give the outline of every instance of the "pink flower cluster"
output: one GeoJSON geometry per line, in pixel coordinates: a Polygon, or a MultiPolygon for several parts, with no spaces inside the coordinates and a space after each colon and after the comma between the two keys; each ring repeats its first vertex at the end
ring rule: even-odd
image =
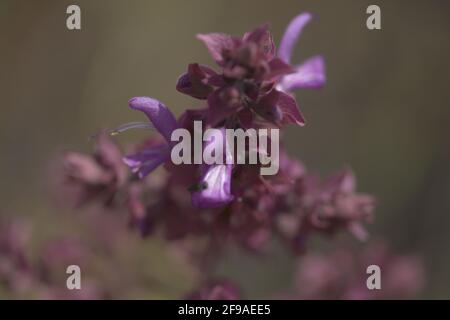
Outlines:
{"type": "MultiPolygon", "coordinates": [[[[171,133],[179,127],[192,132],[194,121],[202,121],[205,127],[218,129],[283,128],[289,124],[302,126],[306,122],[291,91],[296,89],[321,87],[325,82],[324,59],[318,55],[295,67],[290,64],[294,46],[304,27],[312,18],[311,14],[305,13],[298,16],[289,24],[277,50],[267,26],[262,26],[239,37],[218,33],[198,35],[219,67],[219,71],[196,63],[190,64],[177,81],[176,90],[199,100],[202,105],[197,109],[187,110],[177,119],[165,105],[156,99],[145,97],[133,97],[129,102],[130,108],[143,112],[151,123],[127,125],[122,128],[151,127],[160,133],[135,146],[134,154],[125,155],[107,132],[99,135],[95,152],[91,155],[68,151],[63,157],[65,186],[69,188],[79,207],[92,203],[100,204],[106,209],[127,213],[131,226],[145,237],[160,231],[168,242],[195,238],[206,239],[207,244],[202,260],[207,260],[228,244],[232,243],[245,248],[254,253],[263,252],[273,238],[280,239],[295,256],[304,253],[312,235],[333,234],[341,231],[348,232],[360,240],[366,240],[368,236],[364,225],[372,220],[375,200],[371,195],[357,192],[354,173],[348,168],[323,179],[308,171],[299,160],[290,157],[281,146],[279,173],[272,176],[261,176],[259,164],[174,165],[169,157],[172,148],[171,133]]],[[[290,296],[296,298],[367,298],[359,289],[360,283],[348,275],[360,272],[361,258],[348,253],[338,253],[327,257],[305,257],[298,271],[299,290],[290,296]]],[[[240,290],[228,281],[210,278],[205,268],[204,286],[188,297],[206,299],[235,299],[241,296],[240,290]]],[[[412,291],[395,282],[399,271],[406,271],[409,263],[399,260],[392,263],[383,251],[377,259],[390,270],[394,286],[389,291],[395,296],[412,291]]],[[[20,256],[16,256],[17,264],[21,263],[20,256]]]]}
{"type": "Polygon", "coordinates": [[[267,26],[262,26],[240,37],[217,33],[199,35],[220,68],[220,73],[200,64],[191,64],[177,82],[177,90],[205,102],[205,106],[198,109],[185,111],[177,121],[166,105],[152,98],[139,97],[129,100],[130,107],[145,113],[152,125],[160,134],[139,145],[135,154],[123,157],[119,149],[106,134],[99,136],[96,153],[92,156],[76,153],[67,153],[64,160],[67,177],[78,189],[80,203],[92,200],[102,201],[106,205],[125,206],[129,212],[133,224],[145,236],[158,227],[163,229],[167,239],[180,239],[190,235],[207,236],[212,242],[222,244],[230,240],[253,250],[261,250],[271,237],[279,236],[296,251],[302,251],[310,235],[314,233],[333,233],[340,230],[346,230],[362,240],[367,237],[363,224],[371,220],[374,203],[373,197],[355,192],[355,180],[351,170],[345,170],[323,181],[307,171],[299,161],[289,157],[282,147],[279,173],[265,178],[259,175],[259,164],[175,165],[170,161],[171,134],[177,127],[192,131],[193,121],[200,120],[208,127],[223,129],[275,127],[281,128],[288,124],[305,124],[291,90],[299,88],[318,88],[324,84],[325,78],[323,57],[317,56],[296,67],[289,65],[294,46],[303,28],[312,18],[308,12],[295,18],[289,25],[277,51],[267,26]],[[139,179],[126,171],[124,162],[139,179]],[[155,170],[161,163],[166,167],[164,171],[155,170]]]}
{"type": "Polygon", "coordinates": [[[423,266],[420,258],[413,256],[394,255],[383,242],[375,242],[358,252],[355,248],[338,248],[334,251],[326,255],[310,254],[299,259],[297,270],[293,280],[294,285],[293,292],[284,297],[296,299],[383,299],[415,298],[420,293],[424,286],[425,282],[423,266]],[[371,265],[375,265],[381,268],[381,290],[368,290],[366,283],[368,276],[366,268],[371,265]]]}
{"type": "Polygon", "coordinates": [[[5,288],[12,298],[31,299],[90,299],[107,298],[106,294],[92,281],[85,281],[83,290],[68,290],[66,286],[66,267],[74,263],[86,268],[89,257],[89,250],[79,241],[72,238],[66,237],[45,243],[39,251],[36,258],[31,258],[32,234],[30,226],[22,220],[17,219],[9,221],[0,221],[0,289],[5,288]]]}

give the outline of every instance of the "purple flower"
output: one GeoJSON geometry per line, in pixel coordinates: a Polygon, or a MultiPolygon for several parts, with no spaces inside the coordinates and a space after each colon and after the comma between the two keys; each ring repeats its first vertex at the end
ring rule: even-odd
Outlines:
{"type": "Polygon", "coordinates": [[[273,90],[259,100],[258,105],[258,114],[264,118],[277,124],[282,125],[294,123],[302,127],[305,123],[305,119],[299,109],[294,97],[286,93],[277,90],[273,90]]]}
{"type": "Polygon", "coordinates": [[[198,188],[201,190],[195,191],[192,195],[192,199],[193,205],[199,208],[211,208],[223,206],[233,200],[233,196],[231,193],[231,183],[232,165],[221,164],[219,165],[202,165],[202,176],[198,188]]]}
{"type": "Polygon", "coordinates": [[[122,161],[122,153],[120,149],[107,134],[103,133],[98,136],[96,148],[94,155],[83,154],[76,152],[67,152],[63,155],[62,160],[66,184],[62,187],[69,187],[74,190],[66,190],[71,196],[76,195],[74,200],[76,205],[83,205],[91,200],[101,198],[105,205],[111,205],[117,190],[125,184],[128,177],[128,172],[126,167],[122,161]]]}
{"type": "Polygon", "coordinates": [[[347,169],[328,178],[325,182],[322,188],[322,192],[320,196],[320,212],[317,211],[314,216],[315,226],[324,227],[330,230],[340,225],[345,227],[357,238],[362,241],[368,239],[368,234],[361,222],[371,221],[373,216],[374,207],[376,202],[374,197],[370,195],[355,192],[356,186],[355,176],[351,170],[347,169]]]}
{"type": "Polygon", "coordinates": [[[230,281],[226,280],[211,280],[198,289],[187,296],[187,299],[192,300],[237,300],[241,298],[241,294],[240,291],[236,285],[230,281]]]}
{"type": "Polygon", "coordinates": [[[197,36],[206,46],[212,57],[221,68],[222,72],[218,73],[207,67],[196,64],[189,65],[187,72],[178,78],[177,90],[199,99],[206,99],[208,104],[208,122],[213,126],[221,126],[226,119],[233,117],[237,123],[229,123],[229,126],[239,125],[243,127],[253,127],[257,117],[279,126],[291,123],[301,125],[305,123],[294,97],[274,88],[281,78],[295,71],[288,63],[275,56],[276,49],[271,35],[266,24],[240,37],[235,37],[220,33],[201,34],[197,36]]]}
{"type": "Polygon", "coordinates": [[[139,178],[143,178],[160,165],[168,160],[170,156],[171,134],[178,126],[177,122],[170,110],[163,104],[157,100],[147,97],[137,97],[130,99],[129,106],[133,109],[143,111],[157,131],[163,136],[167,143],[157,145],[145,148],[145,149],[135,154],[124,157],[123,161],[130,167],[132,171],[138,174],[139,178]]]}
{"type": "MultiPolygon", "coordinates": [[[[303,64],[295,66],[295,72],[290,74],[284,75],[280,80],[277,87],[280,90],[289,92],[295,89],[306,88],[319,88],[323,86],[326,80],[325,71],[325,64],[322,56],[315,56],[305,61],[303,64]]],[[[293,50],[296,43],[303,29],[313,17],[310,13],[303,13],[294,18],[288,26],[282,38],[278,52],[278,57],[286,63],[290,63],[293,50]]]]}
{"type": "Polygon", "coordinates": [[[319,232],[331,234],[341,230],[346,230],[362,242],[368,238],[368,234],[363,224],[372,220],[375,203],[374,197],[366,194],[357,193],[355,178],[352,171],[346,169],[331,176],[323,182],[315,175],[306,173],[298,177],[295,182],[293,197],[284,199],[291,209],[286,214],[282,212],[277,218],[279,233],[289,241],[293,249],[298,252],[303,252],[309,235],[313,232],[319,232]]]}
{"type": "Polygon", "coordinates": [[[187,72],[179,77],[176,88],[179,92],[186,94],[198,99],[206,99],[211,91],[213,90],[213,85],[221,85],[221,78],[215,71],[208,67],[196,63],[192,64],[189,64],[187,72]]]}
{"type": "Polygon", "coordinates": [[[204,148],[214,148],[219,144],[218,148],[223,147],[226,159],[222,159],[223,164],[212,164],[210,165],[205,163],[200,166],[201,176],[197,189],[192,195],[192,201],[193,205],[199,208],[213,208],[222,206],[232,201],[234,197],[231,193],[231,180],[233,164],[226,164],[231,155],[225,147],[225,130],[223,127],[220,131],[220,137],[215,136],[210,142],[205,144],[204,148]]]}
{"type": "Polygon", "coordinates": [[[415,297],[423,288],[425,279],[423,264],[418,257],[410,255],[398,255],[394,253],[382,242],[377,241],[369,245],[361,251],[355,251],[354,248],[344,247],[338,248],[327,254],[310,254],[299,259],[298,266],[294,278],[294,296],[288,297],[295,299],[342,299],[346,300],[377,299],[402,299],[415,297]],[[373,264],[378,265],[383,273],[383,279],[382,290],[369,290],[366,286],[366,275],[360,272],[373,264]]]}

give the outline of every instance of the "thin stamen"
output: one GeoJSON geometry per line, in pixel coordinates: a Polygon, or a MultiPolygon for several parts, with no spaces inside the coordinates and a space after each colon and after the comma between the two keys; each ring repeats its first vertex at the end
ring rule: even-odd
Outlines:
{"type": "Polygon", "coordinates": [[[147,129],[154,130],[154,126],[151,123],[147,122],[129,122],[112,129],[108,129],[104,131],[94,134],[90,136],[90,140],[93,139],[97,138],[101,133],[106,132],[108,135],[113,136],[117,135],[123,132],[127,131],[131,129],[147,129]]]}

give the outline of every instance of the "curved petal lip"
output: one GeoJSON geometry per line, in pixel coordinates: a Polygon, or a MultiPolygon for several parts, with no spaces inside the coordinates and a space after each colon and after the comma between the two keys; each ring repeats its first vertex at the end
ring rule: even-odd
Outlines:
{"type": "Polygon", "coordinates": [[[129,104],[130,108],[144,112],[145,114],[153,125],[158,131],[166,140],[168,142],[170,142],[171,133],[178,127],[177,121],[172,113],[164,104],[157,100],[149,97],[135,97],[129,100],[129,104]]]}
{"type": "Polygon", "coordinates": [[[138,177],[142,179],[154,170],[160,165],[165,162],[169,159],[169,150],[168,146],[164,145],[147,149],[132,155],[129,155],[122,158],[123,162],[130,168],[132,172],[137,173],[138,177]]]}
{"type": "Polygon", "coordinates": [[[287,91],[291,91],[295,89],[309,89],[307,88],[317,89],[323,87],[326,81],[325,63],[322,56],[314,56],[306,61],[302,64],[296,68],[296,72],[292,74],[285,75],[281,80],[279,84],[282,90],[287,91]]]}
{"type": "Polygon", "coordinates": [[[313,16],[311,13],[305,12],[295,17],[290,23],[286,29],[285,33],[284,33],[281,41],[279,47],[277,56],[289,64],[292,55],[293,49],[298,39],[301,34],[304,27],[309,23],[313,16]]]}

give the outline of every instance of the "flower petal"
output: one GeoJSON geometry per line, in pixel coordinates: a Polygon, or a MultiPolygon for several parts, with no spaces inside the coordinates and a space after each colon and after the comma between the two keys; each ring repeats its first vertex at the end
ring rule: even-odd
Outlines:
{"type": "Polygon", "coordinates": [[[230,50],[236,46],[238,40],[229,35],[221,33],[210,33],[208,34],[198,34],[197,37],[200,40],[205,44],[213,59],[221,66],[223,62],[223,54],[224,50],[230,50]]]}
{"type": "Polygon", "coordinates": [[[231,193],[231,184],[232,164],[219,164],[217,165],[202,165],[202,170],[203,172],[200,185],[201,185],[201,190],[197,191],[192,194],[192,202],[195,207],[202,208],[214,208],[222,206],[232,201],[234,197],[231,193]]]}
{"type": "Polygon", "coordinates": [[[275,45],[271,34],[269,31],[268,25],[264,25],[257,28],[251,32],[246,33],[243,37],[243,41],[248,42],[252,42],[256,43],[260,50],[264,55],[268,59],[272,59],[275,55],[275,45]]]}
{"type": "Polygon", "coordinates": [[[308,24],[312,17],[311,13],[303,13],[294,18],[290,23],[286,29],[279,46],[278,53],[278,57],[288,63],[290,62],[291,57],[294,45],[295,45],[301,33],[303,28],[308,24]]]}
{"type": "Polygon", "coordinates": [[[294,72],[296,72],[295,71],[292,66],[288,64],[282,60],[278,58],[273,58],[269,63],[270,72],[266,75],[266,80],[270,80],[279,76],[294,72]]]}
{"type": "Polygon", "coordinates": [[[235,105],[234,100],[227,97],[224,89],[219,89],[214,91],[209,95],[207,100],[208,104],[207,117],[207,121],[212,127],[218,124],[228,117],[235,113],[239,106],[240,105],[235,105]]]}
{"type": "Polygon", "coordinates": [[[135,97],[129,100],[129,106],[134,109],[144,112],[150,121],[153,125],[170,144],[172,131],[178,127],[177,122],[174,116],[168,108],[164,104],[157,100],[149,97],[135,97]]]}
{"type": "Polygon", "coordinates": [[[232,201],[234,197],[231,194],[231,178],[233,165],[231,164],[232,156],[232,151],[226,147],[226,132],[224,127],[220,131],[220,135],[216,136],[204,145],[204,149],[212,146],[218,148],[223,148],[224,156],[222,160],[224,164],[207,164],[205,163],[200,166],[201,174],[200,182],[198,185],[198,190],[192,194],[192,201],[193,205],[199,208],[213,208],[222,206],[232,201]]]}
{"type": "Polygon", "coordinates": [[[334,192],[339,192],[347,194],[355,192],[356,186],[356,179],[354,174],[352,170],[347,168],[333,175],[328,178],[324,185],[324,189],[328,191],[332,190],[334,192]]]}
{"type": "Polygon", "coordinates": [[[255,112],[262,117],[272,123],[277,124],[282,120],[283,116],[280,109],[277,105],[281,92],[277,90],[273,89],[267,93],[267,94],[260,98],[256,107],[255,108],[255,112]]]}
{"type": "Polygon", "coordinates": [[[170,154],[168,145],[158,145],[160,146],[151,147],[132,155],[127,156],[123,158],[124,163],[131,168],[132,172],[137,173],[139,178],[143,178],[155,169],[160,165],[169,159],[170,154]]]}
{"type": "Polygon", "coordinates": [[[111,137],[105,134],[101,134],[98,138],[97,148],[96,152],[100,161],[109,168],[113,169],[116,180],[118,186],[122,185],[126,181],[128,172],[127,167],[123,165],[122,158],[123,154],[119,147],[111,138],[111,137]]]}
{"type": "Polygon", "coordinates": [[[206,99],[209,94],[213,89],[211,85],[209,85],[209,79],[217,75],[213,70],[205,66],[195,63],[193,64],[189,64],[187,72],[179,77],[176,87],[177,91],[191,96],[195,98],[202,99],[206,99]]]}
{"type": "Polygon", "coordinates": [[[305,124],[305,120],[303,116],[300,111],[295,99],[290,95],[284,92],[280,92],[277,104],[278,108],[281,110],[282,116],[282,124],[296,124],[302,126],[305,124]]]}
{"type": "Polygon", "coordinates": [[[302,64],[296,68],[296,72],[283,77],[279,85],[283,91],[291,91],[295,89],[304,88],[310,88],[314,89],[321,88],[325,84],[326,80],[325,69],[325,65],[324,60],[322,56],[314,56],[306,61],[302,64]]]}
{"type": "Polygon", "coordinates": [[[88,184],[92,185],[103,184],[107,184],[112,178],[111,173],[99,164],[93,156],[92,156],[74,152],[69,152],[64,154],[63,161],[65,171],[67,175],[71,178],[82,182],[88,184]]]}

